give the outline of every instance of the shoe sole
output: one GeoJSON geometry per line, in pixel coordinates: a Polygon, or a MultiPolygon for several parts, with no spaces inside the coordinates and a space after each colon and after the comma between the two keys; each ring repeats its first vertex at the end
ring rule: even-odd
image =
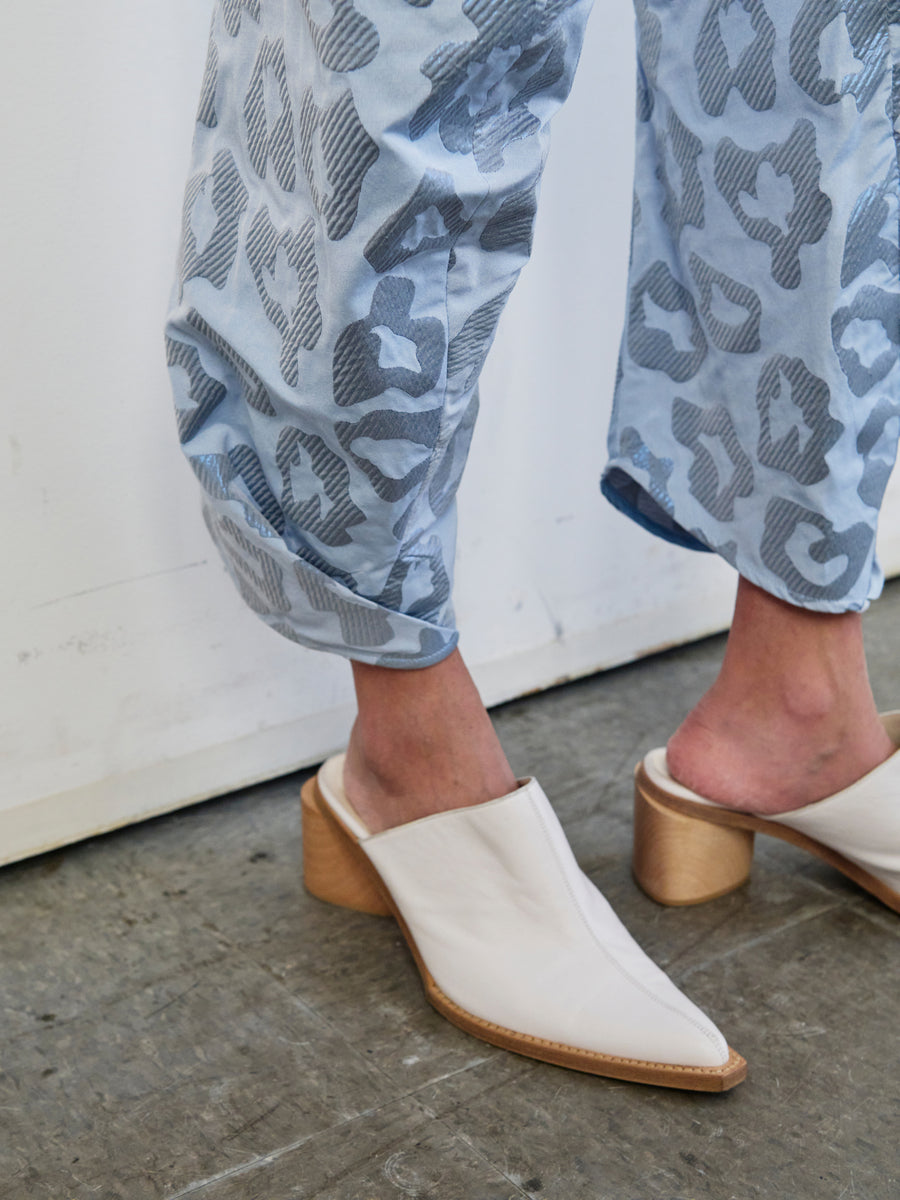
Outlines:
{"type": "Polygon", "coordinates": [[[729,1046],[729,1060],[719,1067],[698,1067],[664,1064],[591,1052],[517,1032],[475,1016],[450,999],[435,982],[400,911],[353,833],[342,823],[322,795],[314,777],[302,787],[304,885],[311,894],[329,903],[376,915],[390,915],[397,921],[418,969],[428,1001],[446,1019],[465,1032],[491,1045],[559,1066],[614,1079],[693,1091],[720,1092],[733,1088],[746,1077],[747,1062],[729,1046]]]}
{"type": "Polygon", "coordinates": [[[763,833],[799,847],[832,866],[894,911],[900,913],[900,895],[858,864],[803,833],[758,816],[718,807],[713,808],[673,794],[652,781],[642,762],[635,768],[635,801],[634,874],[639,886],[655,901],[670,906],[685,906],[715,899],[736,889],[749,879],[755,833],[763,833]]]}

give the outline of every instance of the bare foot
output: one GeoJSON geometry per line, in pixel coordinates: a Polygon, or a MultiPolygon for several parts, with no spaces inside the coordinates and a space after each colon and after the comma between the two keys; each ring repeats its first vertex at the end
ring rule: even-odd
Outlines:
{"type": "Polygon", "coordinates": [[[859,614],[819,614],[785,604],[741,578],[732,628],[719,677],[668,742],[667,759],[672,777],[705,797],[728,806],[764,815],[790,811],[828,796],[853,783],[889,757],[896,749],[880,722],[868,680],[859,614]]]}
{"type": "Polygon", "coordinates": [[[474,684],[457,650],[433,667],[404,671],[353,663],[359,713],[351,735],[344,768],[344,786],[348,800],[372,833],[429,815],[495,799],[516,789],[518,785],[474,684]]]}

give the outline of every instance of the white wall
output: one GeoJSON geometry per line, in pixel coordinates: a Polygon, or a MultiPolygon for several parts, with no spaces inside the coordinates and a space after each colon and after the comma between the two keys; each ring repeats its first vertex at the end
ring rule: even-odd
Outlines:
{"type": "MultiPolygon", "coordinates": [[[[0,746],[0,863],[316,761],[342,743],[352,715],[347,664],[285,643],[244,609],[205,536],[195,484],[177,449],[160,330],[174,264],[182,192],[206,42],[210,1],[51,0],[16,9],[15,34],[0,45],[3,128],[2,262],[5,459],[0,484],[2,543],[0,746]]],[[[509,306],[482,388],[482,415],[462,493],[457,605],[465,650],[489,703],[719,628],[727,622],[734,580],[719,560],[673,549],[633,528],[601,499],[597,488],[621,320],[630,200],[633,56],[629,0],[618,0],[592,25],[573,99],[557,121],[533,260],[509,306]]],[[[889,566],[900,567],[900,537],[882,546],[889,566]]]]}

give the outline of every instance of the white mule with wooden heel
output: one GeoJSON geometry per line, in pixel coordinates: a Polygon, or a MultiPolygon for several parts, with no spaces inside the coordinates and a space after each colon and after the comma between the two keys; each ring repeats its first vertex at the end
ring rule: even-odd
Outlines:
{"type": "MultiPolygon", "coordinates": [[[[765,833],[797,845],[829,863],[895,911],[900,912],[900,750],[855,783],[836,794],[787,813],[763,817],[718,805],[676,782],[668,772],[664,748],[649,753],[635,771],[634,874],[639,885],[650,897],[666,905],[689,905],[716,898],[740,886],[749,878],[755,833],[765,833]]],[[[890,712],[881,717],[891,741],[900,748],[900,712],[890,712]]]]}
{"type": "Polygon", "coordinates": [[[372,836],[348,803],[342,785],[343,755],[328,761],[302,791],[305,886],[316,896],[337,905],[396,917],[416,961],[430,1003],[454,1024],[489,1043],[538,1059],[599,1075],[691,1090],[724,1091],[740,1082],[746,1073],[745,1061],[730,1048],[714,1025],[639,948],[600,893],[580,870],[550,804],[534,779],[495,801],[433,815],[372,836]]]}

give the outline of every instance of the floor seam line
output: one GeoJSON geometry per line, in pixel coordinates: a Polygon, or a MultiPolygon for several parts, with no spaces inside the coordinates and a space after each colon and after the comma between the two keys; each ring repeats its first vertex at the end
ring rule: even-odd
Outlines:
{"type": "Polygon", "coordinates": [[[403,1097],[398,1097],[364,1110],[345,1120],[341,1120],[285,1145],[266,1152],[233,1167],[202,1180],[196,1181],[179,1191],[166,1196],[164,1200],[180,1200],[224,1180],[242,1175],[276,1162],[288,1154],[299,1149],[319,1137],[338,1131],[366,1118],[373,1116],[394,1104],[403,1097]]]}
{"type": "MultiPolygon", "coordinates": [[[[450,1125],[445,1117],[438,1117],[429,1112],[431,1119],[442,1126],[454,1140],[465,1146],[476,1158],[495,1172],[516,1190],[518,1194],[527,1200],[531,1200],[531,1194],[526,1191],[508,1175],[506,1171],[488,1158],[470,1139],[463,1131],[455,1129],[450,1125]]],[[[423,1110],[428,1112],[427,1106],[422,1105],[423,1110]]]]}
{"type": "Polygon", "coordinates": [[[790,930],[794,929],[842,906],[842,902],[838,900],[811,913],[780,925],[777,929],[766,932],[712,956],[678,974],[677,979],[681,981],[688,979],[695,973],[723,960],[732,958],[740,952],[754,948],[767,942],[790,930]]]}

